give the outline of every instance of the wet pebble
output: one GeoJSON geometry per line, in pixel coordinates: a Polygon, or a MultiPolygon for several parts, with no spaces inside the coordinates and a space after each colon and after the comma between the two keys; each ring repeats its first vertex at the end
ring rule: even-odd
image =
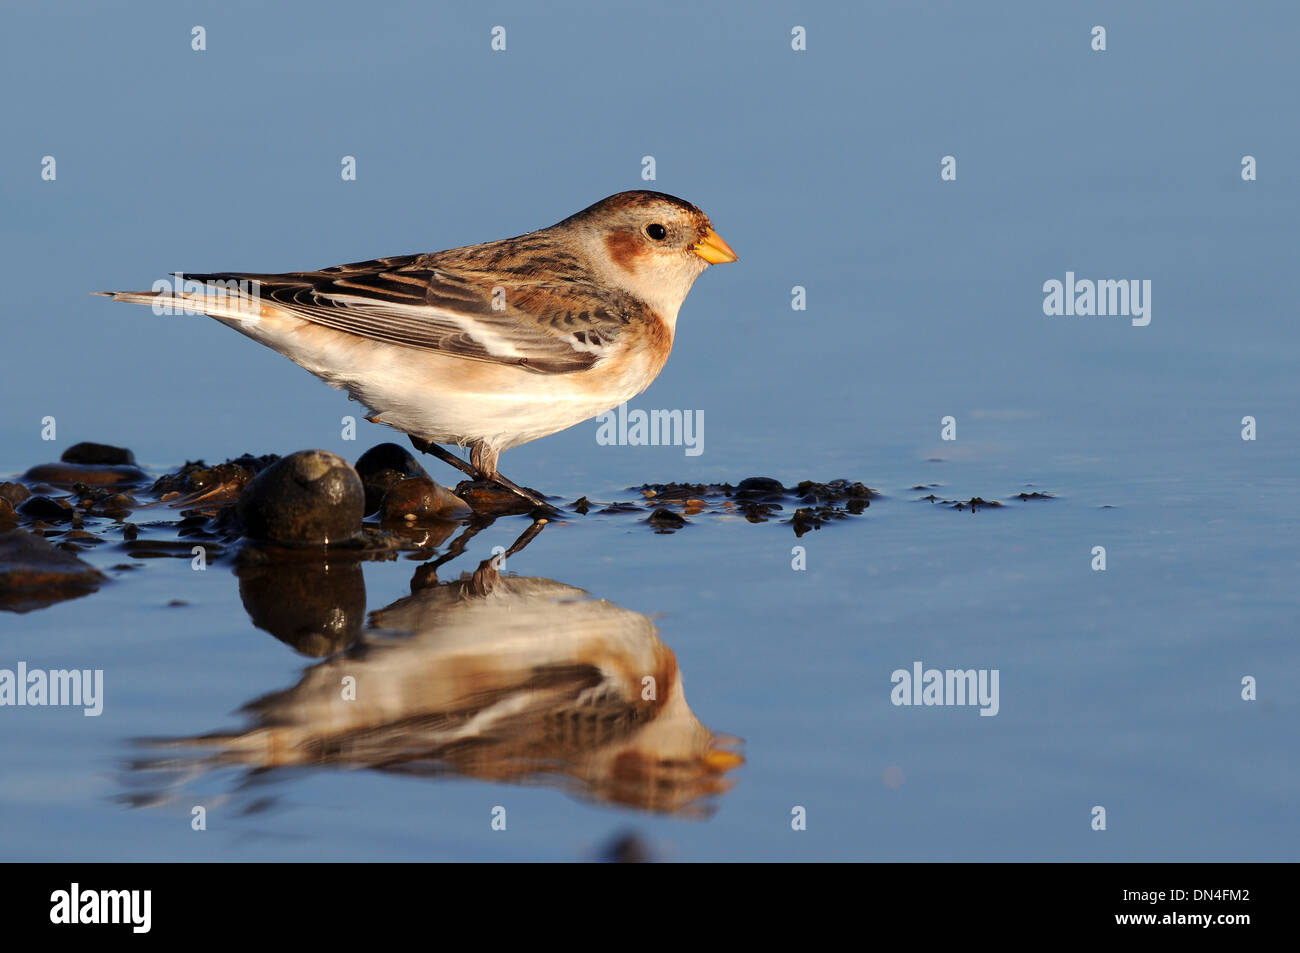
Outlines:
{"type": "Polygon", "coordinates": [[[480,482],[463,481],[456,487],[455,495],[468,504],[475,513],[496,516],[530,513],[536,508],[533,504],[497,483],[488,481],[480,482]]]}
{"type": "Polygon", "coordinates": [[[256,540],[284,543],[333,543],[355,537],[361,528],[365,495],[360,476],[342,458],[325,450],[306,450],[289,455],[261,471],[244,489],[237,502],[238,517],[245,535],[256,540]]]}
{"type": "Polygon", "coordinates": [[[100,572],[71,553],[65,552],[41,536],[18,529],[0,533],[0,609],[19,612],[30,611],[66,599],[86,594],[96,589],[104,577],[100,572]]]}
{"type": "Polygon", "coordinates": [[[409,478],[428,478],[428,474],[411,453],[396,443],[384,443],[371,448],[356,461],[355,468],[365,488],[365,513],[370,514],[379,510],[386,494],[397,481],[409,478]]]}
{"type": "Polygon", "coordinates": [[[735,495],[737,499],[757,501],[772,499],[778,499],[784,495],[786,491],[784,485],[775,479],[763,477],[751,477],[741,481],[737,486],[735,495]]]}
{"type": "Polygon", "coordinates": [[[18,513],[30,519],[42,521],[48,523],[71,522],[75,514],[75,510],[65,502],[55,500],[47,496],[38,495],[30,497],[16,507],[18,513]]]}
{"type": "Polygon", "coordinates": [[[426,476],[399,479],[390,486],[383,498],[381,506],[382,517],[385,522],[416,522],[434,519],[459,519],[472,513],[470,506],[430,478],[426,476]]]}
{"type": "Polygon", "coordinates": [[[189,494],[215,490],[220,487],[226,487],[233,495],[251,482],[254,476],[280,459],[279,455],[271,454],[256,456],[246,453],[239,457],[214,466],[208,466],[201,460],[187,463],[177,471],[163,476],[152,485],[151,492],[161,497],[174,493],[189,494]]]}
{"type": "Polygon", "coordinates": [[[794,493],[805,502],[815,503],[822,502],[843,502],[856,500],[863,501],[863,507],[869,505],[870,498],[878,498],[880,493],[859,482],[851,482],[842,478],[824,483],[812,481],[802,481],[794,488],[794,493]]]}
{"type": "Polygon", "coordinates": [[[59,486],[74,486],[81,483],[87,486],[126,485],[143,483],[148,479],[144,471],[132,465],[101,465],[60,462],[36,465],[23,474],[22,479],[30,483],[44,483],[59,486]]]}
{"type": "Polygon", "coordinates": [[[70,447],[61,455],[60,460],[66,463],[94,465],[134,465],[136,461],[131,450],[110,445],[91,442],[80,442],[70,447]]]}
{"type": "Polygon", "coordinates": [[[138,505],[134,497],[127,493],[113,493],[95,501],[92,506],[93,512],[98,515],[102,515],[114,518],[121,518],[128,514],[138,505]]]}
{"type": "Polygon", "coordinates": [[[15,507],[26,499],[32,495],[30,490],[21,484],[16,482],[4,482],[0,484],[0,498],[5,500],[15,507]]]}
{"type": "Polygon", "coordinates": [[[662,507],[653,511],[645,521],[659,532],[668,532],[685,527],[688,521],[681,515],[671,510],[662,507]]]}
{"type": "Polygon", "coordinates": [[[730,484],[705,484],[672,483],[668,484],[644,484],[639,489],[644,497],[649,499],[669,501],[679,501],[691,498],[702,498],[721,495],[730,495],[734,489],[730,484]]]}

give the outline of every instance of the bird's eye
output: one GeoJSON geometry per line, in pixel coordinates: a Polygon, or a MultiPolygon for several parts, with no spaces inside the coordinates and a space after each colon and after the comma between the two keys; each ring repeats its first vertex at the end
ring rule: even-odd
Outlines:
{"type": "Polygon", "coordinates": [[[661,241],[667,237],[667,231],[666,227],[660,224],[651,224],[646,227],[646,233],[652,240],[661,241]]]}

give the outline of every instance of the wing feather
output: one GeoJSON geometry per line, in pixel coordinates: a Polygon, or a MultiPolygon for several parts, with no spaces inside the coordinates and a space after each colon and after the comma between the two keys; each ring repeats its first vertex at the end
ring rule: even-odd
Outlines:
{"type": "Polygon", "coordinates": [[[223,273],[184,275],[193,281],[255,281],[260,300],[318,325],[369,339],[484,361],[518,365],[540,373],[568,373],[589,368],[598,362],[625,327],[645,314],[645,306],[629,296],[606,292],[570,273],[561,280],[540,280],[533,269],[486,272],[438,265],[434,255],[379,259],[315,271],[279,274],[223,273]]]}

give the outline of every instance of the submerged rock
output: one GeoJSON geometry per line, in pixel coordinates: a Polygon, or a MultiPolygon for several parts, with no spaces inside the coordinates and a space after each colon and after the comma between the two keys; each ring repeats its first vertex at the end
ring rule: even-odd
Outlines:
{"type": "Polygon", "coordinates": [[[0,610],[26,612],[93,592],[104,579],[103,574],[74,555],[59,548],[43,537],[20,529],[0,533],[0,610]]]}
{"type": "Polygon", "coordinates": [[[260,472],[243,490],[237,502],[237,515],[244,534],[256,540],[284,543],[333,543],[353,538],[360,532],[365,496],[360,477],[342,458],[325,450],[305,450],[279,460],[260,472]]]}
{"type": "Polygon", "coordinates": [[[96,465],[134,465],[136,461],[131,450],[110,445],[91,442],[80,442],[68,448],[59,459],[66,463],[96,465]]]}

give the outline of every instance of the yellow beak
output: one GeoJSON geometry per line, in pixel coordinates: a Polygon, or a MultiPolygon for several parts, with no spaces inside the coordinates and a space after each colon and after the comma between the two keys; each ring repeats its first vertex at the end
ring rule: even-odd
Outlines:
{"type": "Polygon", "coordinates": [[[694,245],[692,251],[710,264],[717,264],[734,262],[738,261],[738,257],[731,248],[711,227],[703,239],[694,245]]]}

